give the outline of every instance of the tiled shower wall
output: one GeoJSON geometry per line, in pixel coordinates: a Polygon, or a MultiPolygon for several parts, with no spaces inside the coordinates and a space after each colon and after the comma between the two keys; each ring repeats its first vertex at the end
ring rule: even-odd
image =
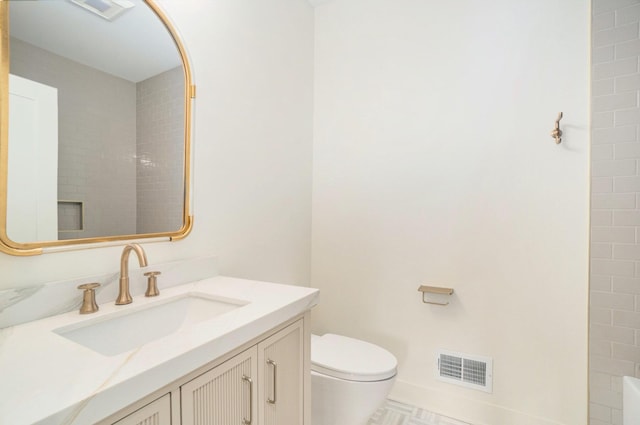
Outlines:
{"type": "Polygon", "coordinates": [[[137,233],[149,233],[173,231],[179,230],[183,223],[184,187],[184,169],[180,160],[184,155],[184,80],[183,66],[179,66],[136,84],[137,114],[137,154],[138,162],[136,170],[137,180],[137,233]]]}
{"type": "Polygon", "coordinates": [[[60,200],[82,202],[84,206],[83,231],[59,232],[59,239],[77,238],[136,233],[136,164],[134,159],[136,152],[136,84],[83,65],[16,39],[11,39],[11,73],[54,87],[58,89],[59,130],[58,141],[59,155],[58,196],[60,200]]]}
{"type": "Polygon", "coordinates": [[[59,164],[58,199],[65,202],[59,209],[59,215],[70,209],[70,222],[76,223],[78,215],[82,215],[82,231],[60,231],[59,239],[80,238],[126,234],[176,231],[183,225],[184,171],[181,160],[184,156],[184,74],[181,65],[138,83],[127,81],[72,61],[16,39],[11,39],[11,72],[24,77],[58,88],[59,114],[59,164]],[[74,208],[82,202],[84,211],[74,208]]]}
{"type": "Polygon", "coordinates": [[[640,121],[640,74],[639,70],[640,48],[640,0],[593,0],[592,11],[592,234],[590,293],[590,425],[622,425],[622,390],[621,377],[625,375],[640,375],[640,143],[638,128],[640,121]]]}

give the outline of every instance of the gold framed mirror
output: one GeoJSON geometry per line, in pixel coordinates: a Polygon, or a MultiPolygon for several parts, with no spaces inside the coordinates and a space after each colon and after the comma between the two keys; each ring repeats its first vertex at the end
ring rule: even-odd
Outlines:
{"type": "Polygon", "coordinates": [[[185,48],[167,17],[152,0],[0,0],[0,251],[12,255],[35,255],[77,245],[152,238],[182,239],[190,232],[193,220],[190,210],[191,142],[192,111],[195,89],[185,48]]]}

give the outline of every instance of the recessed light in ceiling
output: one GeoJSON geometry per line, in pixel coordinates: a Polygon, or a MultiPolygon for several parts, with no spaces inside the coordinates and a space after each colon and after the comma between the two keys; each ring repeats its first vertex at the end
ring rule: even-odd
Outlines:
{"type": "Polygon", "coordinates": [[[73,3],[91,12],[92,12],[105,19],[111,21],[136,5],[130,1],[126,0],[69,0],[73,3]]]}

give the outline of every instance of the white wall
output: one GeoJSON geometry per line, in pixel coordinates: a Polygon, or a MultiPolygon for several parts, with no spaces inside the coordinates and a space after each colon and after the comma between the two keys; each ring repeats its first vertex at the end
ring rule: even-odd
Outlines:
{"type": "MultiPolygon", "coordinates": [[[[191,58],[197,86],[195,146],[194,210],[195,222],[193,233],[181,242],[144,245],[151,263],[211,254],[219,254],[222,273],[232,275],[299,284],[309,282],[312,113],[313,31],[313,10],[305,0],[219,0],[214,2],[199,0],[161,0],[161,4],[182,34],[191,58]]],[[[29,286],[48,281],[117,271],[121,247],[115,247],[44,255],[37,257],[16,257],[0,254],[0,289],[29,286]]]]}
{"type": "Polygon", "coordinates": [[[322,302],[312,315],[317,332],[331,331],[371,340],[391,350],[399,358],[399,375],[392,396],[478,425],[549,424],[583,425],[587,420],[588,165],[588,3],[579,0],[559,1],[494,0],[490,2],[415,0],[338,0],[315,7],[315,103],[312,263],[312,285],[321,288],[322,302]],[[437,348],[493,357],[494,361],[493,394],[466,389],[435,380],[437,348]],[[422,284],[451,287],[456,290],[449,307],[424,305],[416,288],[422,284]],[[563,111],[564,142],[558,146],[549,135],[558,111],[563,111]]]}

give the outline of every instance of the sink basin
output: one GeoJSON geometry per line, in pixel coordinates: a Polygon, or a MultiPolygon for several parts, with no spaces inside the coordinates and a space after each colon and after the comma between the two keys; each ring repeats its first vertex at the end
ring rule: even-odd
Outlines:
{"type": "Polygon", "coordinates": [[[181,330],[190,325],[213,318],[248,304],[246,301],[214,297],[202,294],[189,293],[145,306],[138,309],[127,309],[90,321],[55,329],[55,333],[101,354],[108,356],[114,356],[131,350],[153,341],[181,330]]]}

